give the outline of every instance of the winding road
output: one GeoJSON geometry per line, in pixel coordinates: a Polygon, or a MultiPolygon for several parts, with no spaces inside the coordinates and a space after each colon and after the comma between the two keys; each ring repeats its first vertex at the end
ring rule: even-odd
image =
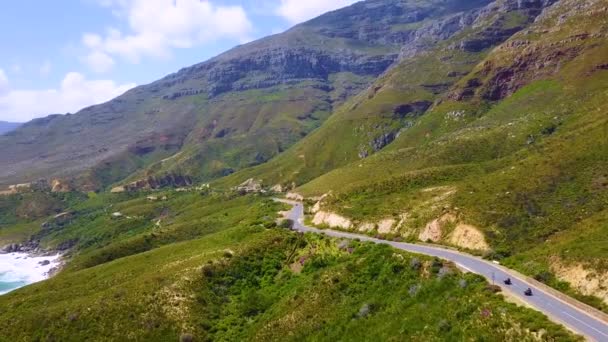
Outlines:
{"type": "Polygon", "coordinates": [[[293,230],[305,233],[310,232],[339,238],[356,239],[389,245],[395,248],[415,253],[438,257],[453,262],[463,269],[483,276],[501,287],[503,291],[508,293],[525,303],[543,313],[553,320],[562,324],[591,341],[608,342],[608,316],[588,306],[562,294],[557,295],[555,291],[528,279],[516,272],[499,265],[474,256],[445,248],[407,243],[382,240],[356,234],[326,229],[319,229],[303,225],[304,213],[304,208],[302,203],[286,200],[276,200],[291,205],[292,209],[286,213],[286,217],[294,221],[293,230]],[[523,292],[528,288],[532,288],[533,296],[525,296],[523,292]],[[503,279],[512,278],[512,285],[508,286],[503,284],[503,279]]]}

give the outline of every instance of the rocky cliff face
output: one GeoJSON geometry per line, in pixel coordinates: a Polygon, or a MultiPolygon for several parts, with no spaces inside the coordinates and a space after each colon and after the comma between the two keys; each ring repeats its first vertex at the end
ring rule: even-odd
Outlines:
{"type": "MultiPolygon", "coordinates": [[[[390,145],[400,136],[413,128],[426,113],[451,94],[455,86],[467,77],[492,49],[498,47],[514,35],[530,26],[543,11],[552,6],[555,1],[534,1],[501,0],[497,1],[450,1],[447,8],[425,8],[407,12],[414,17],[425,18],[430,10],[434,14],[431,20],[427,18],[407,25],[409,31],[394,39],[400,42],[399,58],[371,86],[334,111],[333,116],[315,134],[305,138],[291,150],[268,163],[248,172],[234,176],[234,184],[251,177],[263,179],[270,184],[295,182],[302,184],[338,167],[367,158],[390,145]]],[[[479,86],[478,80],[471,80],[471,87],[479,86]]],[[[463,114],[455,110],[454,119],[463,114]]]]}
{"type": "MultiPolygon", "coordinates": [[[[563,0],[559,2],[558,6],[549,7],[559,1],[554,0],[548,1],[524,1],[518,6],[527,6],[528,10],[537,13],[541,7],[546,6],[550,8],[537,18],[539,22],[545,21],[545,26],[536,31],[518,31],[509,42],[501,46],[491,59],[485,61],[475,69],[474,73],[463,79],[457,88],[452,91],[449,98],[460,101],[475,98],[490,101],[499,101],[511,95],[524,86],[536,80],[545,79],[557,74],[561,71],[562,66],[588,51],[597,47],[599,42],[607,36],[606,29],[599,24],[607,12],[606,7],[599,1],[576,2],[563,0]],[[556,35],[570,18],[586,13],[590,18],[596,17],[598,25],[590,30],[586,28],[578,32],[577,28],[573,27],[570,34],[565,36],[556,35]],[[539,33],[549,36],[555,34],[551,39],[541,40],[536,39],[539,33]],[[552,27],[546,26],[546,18],[557,18],[552,27]]],[[[602,70],[604,64],[602,60],[597,62],[591,61],[589,73],[602,70]]],[[[585,26],[582,22],[580,29],[585,26]]]]}
{"type": "Polygon", "coordinates": [[[295,84],[299,80],[311,80],[328,81],[330,76],[337,73],[348,73],[376,77],[385,71],[409,45],[421,44],[425,40],[427,46],[451,36],[472,23],[481,14],[475,10],[493,2],[489,0],[465,1],[461,0],[441,1],[430,0],[426,2],[369,0],[358,3],[350,7],[327,14],[295,27],[284,34],[269,37],[241,46],[203,63],[184,69],[153,84],[160,90],[190,83],[191,79],[197,79],[198,87],[184,88],[179,92],[164,95],[163,99],[174,99],[184,96],[204,94],[211,98],[227,92],[266,88],[282,84],[295,84]]]}
{"type": "MultiPolygon", "coordinates": [[[[127,183],[153,175],[161,178],[168,174],[177,174],[199,180],[224,176],[243,168],[263,163],[285,150],[317,127],[343,104],[369,87],[376,79],[401,62],[423,55],[443,44],[451,44],[444,49],[478,54],[502,41],[529,23],[551,1],[479,0],[436,0],[416,1],[394,0],[367,0],[299,25],[282,34],[269,37],[235,48],[210,60],[181,70],[149,85],[139,87],[107,103],[85,109],[74,115],[55,115],[32,121],[16,131],[0,137],[0,164],[9,166],[0,169],[0,187],[50,177],[71,180],[78,189],[95,190],[129,177],[127,183]],[[467,32],[475,32],[464,39],[457,39],[467,32]],[[166,160],[180,152],[179,157],[166,160]]],[[[372,153],[389,144],[408,123],[399,128],[378,125],[362,153],[372,153]]],[[[461,71],[455,72],[449,81],[426,80],[421,86],[432,95],[401,103],[427,103],[432,97],[445,92],[461,71]]]]}
{"type": "MultiPolygon", "coordinates": [[[[430,18],[437,12],[430,4],[441,1],[431,1],[423,6],[405,1],[366,1],[300,25],[285,33],[238,47],[206,62],[179,71],[149,85],[139,87],[110,102],[85,109],[75,115],[55,115],[33,121],[20,129],[0,138],[0,164],[9,166],[0,170],[0,187],[46,177],[75,178],[76,187],[92,190],[120,180],[126,176],[149,166],[160,175],[177,173],[202,179],[224,175],[240,168],[263,162],[285,149],[320,124],[336,106],[364,89],[398,58],[401,42],[411,38],[411,30],[400,26],[430,18]],[[188,152],[169,163],[159,162],[186,148],[188,152]]],[[[134,179],[143,179],[142,175],[135,175],[134,179]]]]}
{"type": "Polygon", "coordinates": [[[178,175],[174,174],[168,174],[161,177],[155,177],[151,176],[134,182],[129,183],[125,185],[115,187],[110,191],[113,193],[118,193],[132,191],[147,190],[151,190],[158,189],[166,187],[185,187],[190,186],[194,183],[191,178],[187,176],[178,175]]]}

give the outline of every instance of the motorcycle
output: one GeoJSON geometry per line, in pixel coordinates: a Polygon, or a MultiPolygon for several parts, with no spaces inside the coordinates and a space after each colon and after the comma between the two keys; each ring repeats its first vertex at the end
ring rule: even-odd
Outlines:
{"type": "Polygon", "coordinates": [[[503,281],[505,285],[512,285],[512,282],[510,278],[508,278],[503,281]]]}
{"type": "Polygon", "coordinates": [[[533,294],[531,289],[529,287],[528,289],[524,291],[524,294],[527,296],[532,296],[533,294]]]}

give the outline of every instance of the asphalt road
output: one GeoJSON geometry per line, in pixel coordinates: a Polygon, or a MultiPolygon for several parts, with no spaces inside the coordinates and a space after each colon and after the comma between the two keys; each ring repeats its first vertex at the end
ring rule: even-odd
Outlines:
{"type": "Polygon", "coordinates": [[[561,323],[592,341],[608,342],[608,321],[584,311],[565,302],[533,284],[527,282],[512,271],[503,267],[476,257],[445,248],[382,240],[373,238],[367,236],[325,229],[317,229],[303,224],[304,210],[302,203],[280,200],[293,206],[286,216],[295,222],[293,229],[300,232],[308,232],[322,234],[333,237],[355,239],[390,245],[401,250],[438,257],[453,262],[463,269],[483,276],[487,279],[502,287],[503,291],[508,292],[556,321],[561,323]],[[512,281],[512,286],[503,285],[503,280],[510,277],[512,281]],[[532,288],[533,296],[525,296],[524,291],[528,288],[532,288]]]}

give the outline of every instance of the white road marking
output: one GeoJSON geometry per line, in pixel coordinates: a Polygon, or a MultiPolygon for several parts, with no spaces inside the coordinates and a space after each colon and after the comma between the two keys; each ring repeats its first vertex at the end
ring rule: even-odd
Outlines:
{"type": "MultiPolygon", "coordinates": [[[[325,234],[334,237],[339,237],[387,244],[399,249],[415,253],[425,254],[453,261],[462,268],[472,273],[478,273],[460,263],[456,262],[457,257],[461,256],[470,261],[478,261],[482,263],[491,270],[496,271],[500,274],[505,274],[511,277],[519,283],[511,287],[505,287],[511,292],[541,312],[542,305],[522,295],[512,290],[516,289],[521,290],[520,284],[528,286],[541,294],[540,298],[542,301],[542,295],[546,296],[563,304],[584,316],[600,322],[603,324],[605,321],[595,315],[591,314],[555,295],[549,291],[545,292],[522,279],[509,273],[510,270],[501,265],[496,265],[490,262],[483,260],[479,260],[471,256],[455,251],[445,250],[439,247],[424,246],[406,243],[402,244],[395,244],[390,242],[356,234],[330,230],[322,230],[306,226],[303,221],[303,216],[302,209],[297,203],[291,213],[300,225],[293,228],[298,231],[325,234]]],[[[596,328],[564,311],[559,310],[564,314],[605,337],[608,337],[606,333],[601,331],[596,328]]],[[[555,309],[560,307],[555,306],[549,301],[543,300],[544,304],[555,309]]],[[[295,202],[289,201],[288,204],[294,205],[295,202]]],[[[547,315],[552,316],[549,309],[547,315]]],[[[556,317],[557,321],[563,321],[556,317]]],[[[579,329],[571,328],[575,331],[579,329]]],[[[566,322],[562,322],[569,326],[566,322]]],[[[285,203],[286,201],[280,201],[285,203]]]]}
{"type": "Polygon", "coordinates": [[[604,336],[608,337],[608,334],[605,333],[599,330],[583,321],[577,318],[565,311],[562,311],[562,313],[568,316],[582,324],[595,331],[604,336]]]}
{"type": "Polygon", "coordinates": [[[476,273],[470,269],[462,264],[458,264],[460,263],[456,264],[461,268],[470,273],[476,273]]]}

